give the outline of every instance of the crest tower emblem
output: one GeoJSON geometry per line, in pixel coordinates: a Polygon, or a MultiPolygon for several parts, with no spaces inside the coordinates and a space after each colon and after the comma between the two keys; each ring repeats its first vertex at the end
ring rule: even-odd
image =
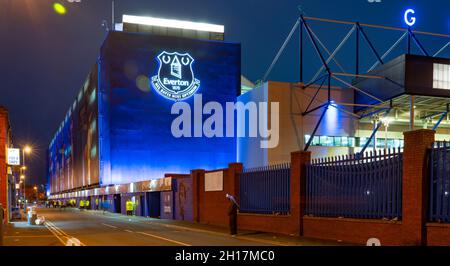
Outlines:
{"type": "Polygon", "coordinates": [[[200,81],[195,78],[192,67],[195,60],[193,58],[190,54],[186,53],[182,54],[177,52],[170,53],[165,51],[158,55],[157,59],[159,64],[158,73],[157,75],[151,78],[152,87],[161,95],[171,100],[178,101],[188,98],[194,94],[200,88],[200,81]]]}

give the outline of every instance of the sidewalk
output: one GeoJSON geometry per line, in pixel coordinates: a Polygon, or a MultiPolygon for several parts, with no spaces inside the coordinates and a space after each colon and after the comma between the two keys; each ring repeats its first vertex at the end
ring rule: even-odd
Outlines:
{"type": "Polygon", "coordinates": [[[61,246],[61,242],[43,225],[30,225],[25,221],[17,221],[5,225],[4,246],[61,246]]]}
{"type": "MultiPolygon", "coordinates": [[[[105,216],[114,219],[126,220],[136,222],[150,223],[173,228],[180,230],[200,232],[208,234],[212,234],[224,236],[229,236],[228,228],[212,225],[203,224],[187,221],[171,220],[150,218],[138,216],[128,216],[121,214],[106,212],[95,210],[85,210],[84,212],[93,215],[105,216]]],[[[311,239],[300,237],[253,231],[245,231],[239,230],[238,234],[235,238],[239,239],[265,243],[280,246],[346,246],[351,244],[342,243],[342,242],[311,239]]]]}

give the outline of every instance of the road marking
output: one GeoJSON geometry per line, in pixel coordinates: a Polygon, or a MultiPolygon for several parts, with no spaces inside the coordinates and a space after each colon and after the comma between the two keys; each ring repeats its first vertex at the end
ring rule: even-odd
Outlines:
{"type": "Polygon", "coordinates": [[[66,246],[81,246],[81,242],[76,238],[72,238],[68,240],[66,244],[66,246]]]}
{"type": "Polygon", "coordinates": [[[118,227],[111,225],[103,223],[102,224],[102,225],[112,228],[117,229],[118,227]]]}
{"type": "MultiPolygon", "coordinates": [[[[164,225],[165,227],[170,228],[188,231],[203,233],[206,233],[216,235],[229,237],[230,235],[226,233],[216,232],[208,230],[193,228],[183,226],[175,225],[164,225]]],[[[255,242],[259,242],[259,243],[275,245],[280,246],[291,246],[288,244],[286,244],[279,242],[254,238],[242,236],[236,236],[235,239],[237,239],[255,242]]],[[[161,226],[161,224],[149,222],[146,223],[150,224],[157,225],[161,226]]]]}
{"type": "Polygon", "coordinates": [[[4,236],[4,238],[43,238],[52,237],[53,239],[54,235],[53,234],[51,235],[43,235],[27,236],[4,236]]]}
{"type": "Polygon", "coordinates": [[[60,241],[63,245],[64,247],[66,243],[59,235],[58,232],[54,231],[53,227],[51,227],[47,222],[43,224],[45,225],[45,227],[60,241]]]}
{"type": "Polygon", "coordinates": [[[135,233],[133,231],[129,230],[123,230],[126,232],[131,233],[135,233]]]}
{"type": "MultiPolygon", "coordinates": [[[[133,220],[136,222],[140,222],[152,225],[169,228],[176,229],[184,231],[189,231],[193,232],[204,233],[221,236],[229,237],[230,235],[226,233],[217,232],[208,230],[188,227],[176,225],[171,225],[163,224],[156,222],[133,220]]],[[[242,240],[244,240],[254,242],[265,244],[280,246],[292,246],[296,244],[283,243],[276,241],[267,240],[263,239],[258,239],[249,237],[241,236],[236,236],[235,239],[242,240]]],[[[129,220],[127,219],[123,219],[123,217],[119,216],[114,217],[114,216],[104,216],[102,217],[113,219],[122,220],[129,220]]],[[[93,215],[97,215],[94,213],[89,213],[89,214],[93,215]]],[[[173,242],[173,240],[169,241],[173,242]]],[[[141,233],[142,235],[142,232],[138,232],[141,233]]],[[[166,240],[168,239],[163,239],[166,240]]],[[[190,246],[192,245],[187,245],[190,246]]]]}
{"type": "Polygon", "coordinates": [[[72,245],[86,246],[86,245],[77,239],[69,235],[48,220],[46,220],[44,225],[45,225],[50,232],[57,237],[64,246],[74,246],[72,245]]]}
{"type": "Polygon", "coordinates": [[[151,234],[150,234],[143,232],[137,232],[140,234],[148,236],[162,240],[174,243],[179,245],[186,246],[192,246],[189,244],[185,243],[170,239],[158,236],[151,234]]]}

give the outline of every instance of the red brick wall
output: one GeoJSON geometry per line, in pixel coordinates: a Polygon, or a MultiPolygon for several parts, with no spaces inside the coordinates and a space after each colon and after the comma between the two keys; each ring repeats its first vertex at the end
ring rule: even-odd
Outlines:
{"type": "Polygon", "coordinates": [[[230,164],[228,169],[219,170],[223,172],[223,191],[219,191],[205,192],[205,170],[195,170],[192,172],[193,178],[193,185],[194,217],[194,221],[200,222],[200,223],[216,225],[226,227],[228,226],[228,212],[229,202],[225,194],[237,195],[238,189],[238,182],[235,181],[237,177],[236,173],[242,171],[242,164],[234,163],[235,164],[230,164]]]}
{"type": "MultiPolygon", "coordinates": [[[[8,182],[7,177],[6,154],[7,142],[9,125],[7,124],[9,123],[7,110],[1,107],[0,108],[0,202],[5,210],[7,209],[7,184],[8,182]]],[[[5,217],[9,217],[7,213],[5,213],[5,217]]]]}
{"type": "Polygon", "coordinates": [[[450,246],[450,225],[449,223],[445,224],[431,223],[426,225],[427,233],[427,241],[426,241],[428,246],[450,246]]]}
{"type": "MultiPolygon", "coordinates": [[[[284,216],[245,214],[238,214],[238,226],[240,230],[250,230],[302,236],[312,238],[333,240],[365,245],[370,238],[378,238],[383,246],[408,245],[450,245],[450,224],[427,224],[428,180],[427,157],[427,150],[434,141],[434,131],[428,130],[418,130],[411,132],[405,132],[405,141],[403,175],[403,202],[402,221],[391,221],[359,219],[325,218],[303,216],[305,201],[305,164],[310,161],[311,154],[307,152],[296,152],[291,154],[291,214],[284,216]]],[[[228,219],[227,210],[229,202],[225,197],[226,193],[238,195],[239,190],[237,173],[242,171],[242,164],[230,164],[229,168],[224,170],[224,190],[219,192],[205,192],[204,183],[205,170],[194,170],[191,174],[193,181],[193,199],[194,221],[221,226],[228,226],[228,219]]]]}
{"type": "Polygon", "coordinates": [[[405,140],[405,144],[403,156],[404,163],[403,164],[402,202],[402,218],[403,222],[402,231],[403,245],[421,245],[425,244],[426,238],[426,224],[428,205],[427,207],[428,197],[428,182],[427,151],[434,141],[435,135],[435,131],[423,129],[404,133],[405,140]]]}
{"type": "Polygon", "coordinates": [[[330,218],[308,217],[304,216],[303,221],[304,225],[303,234],[304,237],[341,241],[348,243],[350,243],[366,245],[368,239],[373,238],[379,239],[382,245],[387,246],[402,245],[401,230],[402,222],[394,222],[378,220],[348,219],[330,218]]]}
{"type": "Polygon", "coordinates": [[[294,217],[290,215],[278,215],[280,216],[272,215],[268,215],[246,214],[240,213],[238,216],[238,230],[247,230],[264,232],[284,234],[287,235],[299,235],[299,229],[298,224],[294,217]]]}

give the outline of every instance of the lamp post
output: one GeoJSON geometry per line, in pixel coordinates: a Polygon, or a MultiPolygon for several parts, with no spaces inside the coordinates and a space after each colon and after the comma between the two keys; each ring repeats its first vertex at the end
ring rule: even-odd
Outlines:
{"type": "Polygon", "coordinates": [[[38,198],[38,188],[36,184],[33,189],[34,189],[35,195],[35,201],[37,204],[38,198]]]}
{"type": "Polygon", "coordinates": [[[388,138],[388,128],[390,124],[390,119],[386,117],[387,118],[383,118],[382,121],[383,124],[385,129],[385,150],[389,149],[388,148],[388,142],[387,144],[388,138]]]}
{"type": "Polygon", "coordinates": [[[24,208],[26,211],[26,205],[27,201],[26,194],[26,185],[25,178],[26,180],[25,172],[27,168],[26,169],[25,158],[25,154],[30,154],[32,151],[31,147],[27,145],[22,150],[22,158],[23,162],[22,173],[21,178],[23,182],[24,192],[24,208]]]}

